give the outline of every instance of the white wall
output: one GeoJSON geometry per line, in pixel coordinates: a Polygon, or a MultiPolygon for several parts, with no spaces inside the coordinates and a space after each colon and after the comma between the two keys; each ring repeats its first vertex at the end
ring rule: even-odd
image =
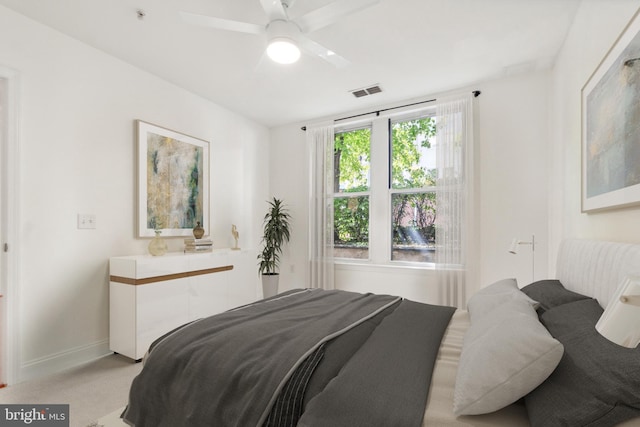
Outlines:
{"type": "MultiPolygon", "coordinates": [[[[547,277],[547,197],[546,193],[548,128],[547,123],[549,72],[544,71],[493,80],[463,90],[481,89],[482,94],[476,101],[477,148],[479,161],[481,242],[480,247],[480,276],[477,282],[472,284],[470,291],[505,277],[517,277],[521,285],[528,284],[532,275],[530,250],[525,246],[519,255],[509,255],[508,248],[512,238],[528,239],[534,233],[541,242],[536,249],[536,279],[547,277]]],[[[290,205],[294,219],[292,240],[283,259],[281,271],[281,290],[308,285],[308,163],[305,134],[300,127],[309,123],[298,123],[271,129],[272,156],[270,166],[271,191],[290,205]]],[[[434,278],[428,271],[374,266],[370,267],[338,266],[336,270],[336,285],[343,289],[392,293],[425,302],[440,303],[440,292],[428,283],[434,278]]]]}
{"type": "Polygon", "coordinates": [[[581,89],[640,7],[640,0],[619,0],[608,2],[593,0],[584,0],[581,4],[565,43],[557,59],[553,74],[551,93],[550,136],[550,170],[548,187],[550,195],[549,209],[551,250],[549,254],[551,267],[555,271],[555,259],[559,242],[564,238],[589,238],[628,242],[640,242],[640,228],[637,223],[640,218],[640,206],[588,214],[581,212],[581,89]]]}
{"type": "MultiPolygon", "coordinates": [[[[266,128],[116,59],[0,6],[0,65],[17,71],[19,78],[20,215],[19,230],[19,282],[12,287],[18,294],[9,295],[8,304],[20,304],[18,349],[19,381],[101,355],[108,351],[108,259],[112,256],[146,253],[147,240],[135,239],[136,192],[134,119],[140,119],[211,141],[211,235],[217,247],[228,247],[232,244],[231,223],[237,224],[240,234],[240,247],[256,248],[260,234],[260,206],[268,196],[267,166],[269,133],[266,128]],[[76,222],[77,213],[91,213],[97,215],[97,230],[77,230],[76,222]]],[[[181,250],[182,239],[172,239],[169,250],[181,250]]]]}
{"type": "Polygon", "coordinates": [[[547,188],[547,158],[548,136],[547,116],[548,108],[549,73],[544,71],[520,75],[484,83],[478,105],[481,188],[480,195],[480,264],[481,274],[480,287],[505,277],[516,277],[520,286],[530,283],[533,277],[537,280],[547,278],[547,188]],[[508,249],[513,238],[530,242],[533,234],[536,239],[535,256],[533,260],[530,246],[520,245],[517,255],[509,254],[508,249]],[[535,264],[535,276],[532,271],[532,264],[535,264]]]}
{"type": "MultiPolygon", "coordinates": [[[[283,257],[280,267],[279,289],[284,290],[309,286],[308,243],[309,183],[308,179],[309,169],[309,162],[305,137],[306,133],[300,129],[303,124],[293,124],[272,129],[270,137],[270,150],[269,177],[271,197],[276,197],[283,200],[288,207],[292,216],[291,231],[291,241],[283,250],[283,257]]],[[[261,210],[263,216],[266,211],[267,206],[265,201],[261,210]]]]}

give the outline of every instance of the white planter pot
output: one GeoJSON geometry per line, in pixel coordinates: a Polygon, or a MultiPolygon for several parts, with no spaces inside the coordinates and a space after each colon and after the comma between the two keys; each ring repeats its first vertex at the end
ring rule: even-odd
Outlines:
{"type": "Polygon", "coordinates": [[[263,274],[262,276],[263,298],[266,298],[277,295],[278,291],[279,274],[263,274]]]}

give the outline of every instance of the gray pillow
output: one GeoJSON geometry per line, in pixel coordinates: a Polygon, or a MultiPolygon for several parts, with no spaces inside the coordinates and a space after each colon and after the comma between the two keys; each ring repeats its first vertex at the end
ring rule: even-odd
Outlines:
{"type": "Polygon", "coordinates": [[[640,348],[630,349],[616,345],[599,334],[594,326],[604,311],[595,299],[584,299],[549,309],[541,316],[541,320],[555,338],[564,343],[565,353],[556,369],[545,382],[528,395],[525,400],[532,427],[567,426],[607,427],[640,416],[640,348]]]}
{"type": "Polygon", "coordinates": [[[540,322],[534,308],[527,299],[516,298],[508,301],[479,319],[472,320],[471,325],[465,336],[458,368],[454,392],[454,414],[459,415],[472,415],[492,412],[511,404],[527,394],[545,380],[552,372],[562,357],[563,349],[561,344],[553,338],[540,322]]]}
{"type": "Polygon", "coordinates": [[[511,278],[501,280],[481,289],[477,292],[469,299],[467,307],[471,321],[474,322],[497,308],[510,301],[518,299],[526,301],[532,305],[537,306],[537,303],[521,291],[518,287],[516,279],[511,278]]]}
{"type": "Polygon", "coordinates": [[[566,289],[559,280],[551,279],[537,281],[522,288],[521,291],[540,304],[537,309],[539,315],[552,308],[561,305],[581,300],[591,298],[589,297],[566,289]]]}

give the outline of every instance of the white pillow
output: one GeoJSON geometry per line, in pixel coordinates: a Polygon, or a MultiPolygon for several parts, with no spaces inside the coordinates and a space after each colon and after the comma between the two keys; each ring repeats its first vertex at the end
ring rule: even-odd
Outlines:
{"type": "Polygon", "coordinates": [[[457,373],[454,394],[454,414],[459,415],[474,415],[492,412],[511,404],[530,392],[545,380],[553,371],[560,361],[564,350],[562,344],[553,338],[540,322],[532,305],[524,299],[515,298],[509,301],[472,323],[465,336],[457,373]]]}
{"type": "Polygon", "coordinates": [[[472,322],[478,320],[498,307],[509,301],[516,299],[523,300],[536,307],[538,303],[522,292],[518,287],[516,279],[510,278],[498,281],[486,287],[481,289],[472,296],[468,302],[467,308],[472,322]]]}

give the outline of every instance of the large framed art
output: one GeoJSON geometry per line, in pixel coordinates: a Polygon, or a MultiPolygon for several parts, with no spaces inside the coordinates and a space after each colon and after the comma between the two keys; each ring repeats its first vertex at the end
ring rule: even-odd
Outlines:
{"type": "Polygon", "coordinates": [[[640,203],[640,14],[637,13],[611,48],[582,89],[582,211],[587,212],[632,205],[640,203]]]}
{"type": "Polygon", "coordinates": [[[209,229],[209,142],[139,120],[136,122],[137,140],[138,174],[138,210],[137,221],[138,237],[153,237],[156,230],[161,230],[164,237],[181,236],[193,236],[192,231],[199,221],[207,233],[209,229]]]}

